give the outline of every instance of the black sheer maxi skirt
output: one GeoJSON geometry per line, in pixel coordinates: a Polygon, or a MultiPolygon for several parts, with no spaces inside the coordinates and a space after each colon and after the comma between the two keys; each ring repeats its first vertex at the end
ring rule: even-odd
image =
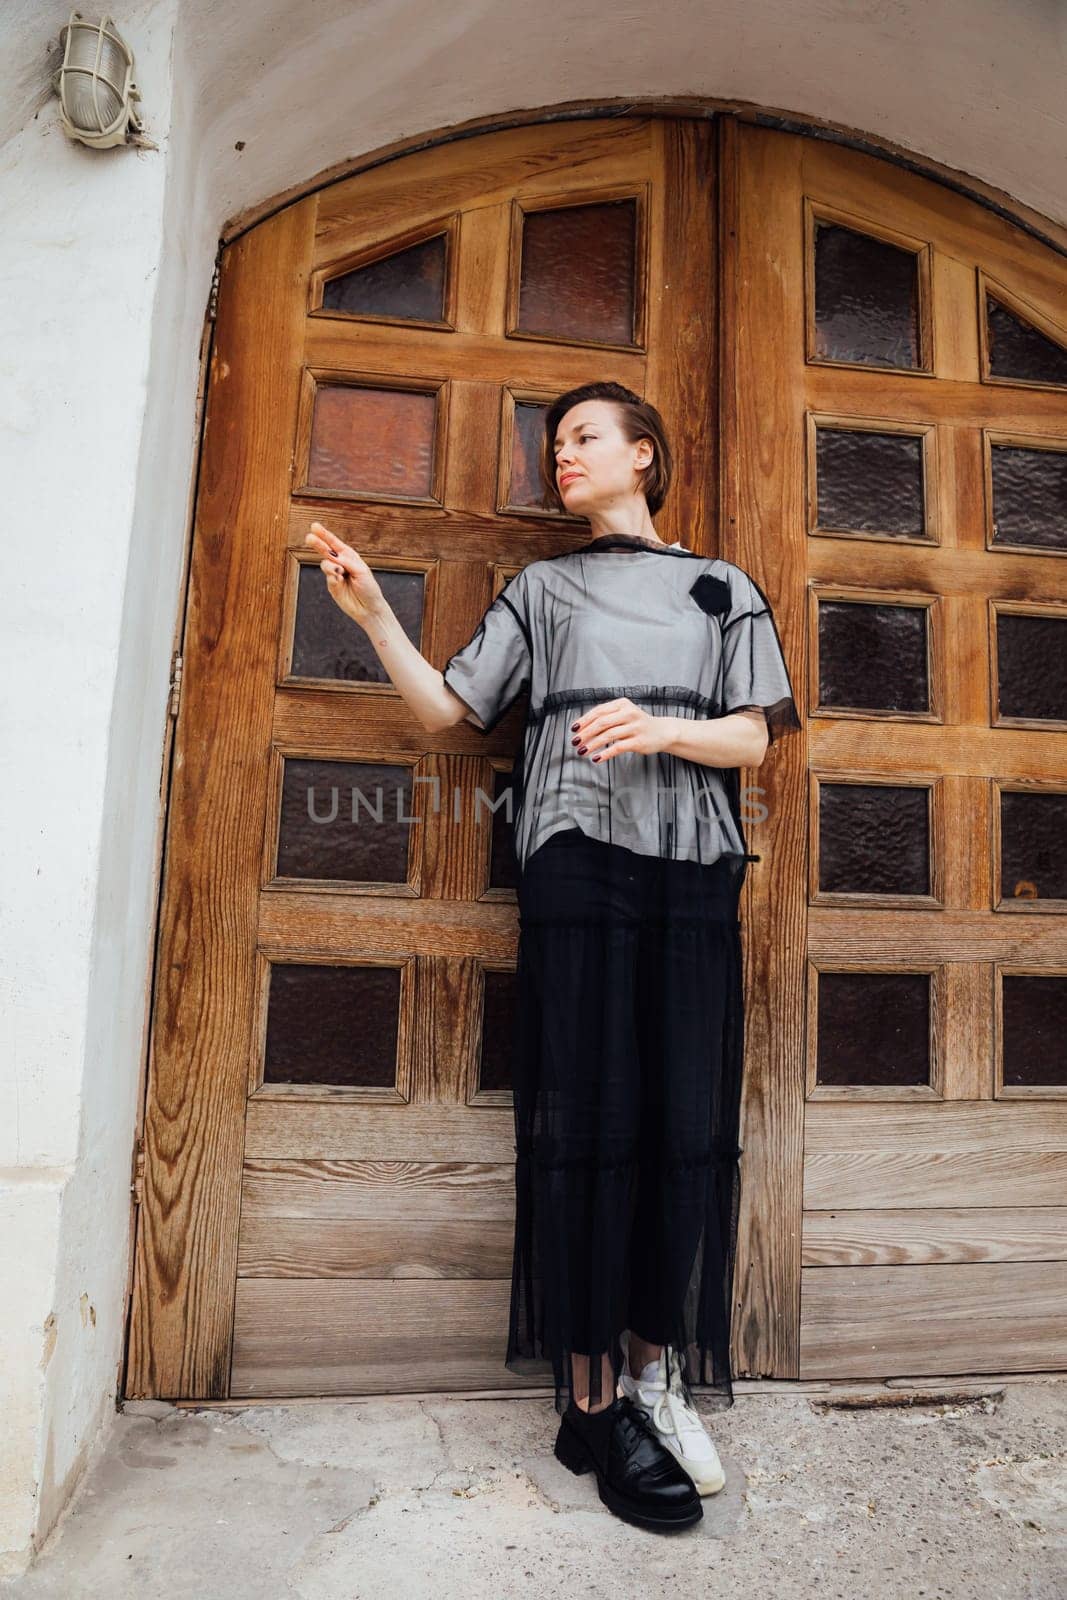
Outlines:
{"type": "Polygon", "coordinates": [[[589,1355],[589,1399],[601,1400],[601,1356],[607,1351],[616,1380],[623,1366],[619,1336],[624,1327],[678,1352],[687,1399],[700,1384],[721,1410],[731,1405],[730,1329],[740,1185],[738,1130],[743,1062],[743,981],[738,904],[746,857],[728,856],[709,864],[642,855],[571,828],[554,834],[536,850],[518,879],[519,925],[513,1067],[516,1144],[515,1240],[506,1366],[518,1375],[535,1376],[549,1364],[559,1413],[574,1392],[571,1352],[589,1355]]]}

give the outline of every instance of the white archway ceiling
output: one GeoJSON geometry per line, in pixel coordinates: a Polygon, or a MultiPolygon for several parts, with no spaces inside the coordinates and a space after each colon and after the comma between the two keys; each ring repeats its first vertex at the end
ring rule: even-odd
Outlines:
{"type": "MultiPolygon", "coordinates": [[[[1067,73],[1067,9],[1062,0],[670,0],[628,9],[603,1],[582,6],[502,0],[365,0],[117,0],[115,22],[132,44],[174,12],[175,106],[185,107],[189,125],[172,129],[171,140],[192,134],[203,190],[198,197],[219,224],[353,156],[419,133],[499,113],[586,100],[675,95],[723,98],[823,120],[885,138],[997,187],[1060,222],[1067,222],[1067,126],[1063,88],[1067,73]]],[[[70,10],[66,0],[19,0],[4,27],[8,93],[0,143],[26,124],[47,99],[48,50],[70,10]]],[[[151,134],[154,108],[151,82],[144,82],[144,114],[151,134]]]]}

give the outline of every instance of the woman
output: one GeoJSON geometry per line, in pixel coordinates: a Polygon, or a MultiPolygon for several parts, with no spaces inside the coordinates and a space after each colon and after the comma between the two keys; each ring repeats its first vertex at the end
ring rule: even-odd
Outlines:
{"type": "Polygon", "coordinates": [[[738,1135],[743,1048],[742,979],[738,902],[746,859],[737,769],[760,764],[770,739],[800,723],[777,630],[763,590],[737,566],[659,540],[652,521],[671,485],[672,457],[660,413],[623,386],[605,381],[566,392],[546,410],[541,465],[545,504],[587,518],[594,538],[575,550],[528,564],[497,596],[470,639],[438,673],[403,634],[365,562],[317,523],[311,534],[333,599],[366,628],[391,679],[426,728],[437,732],[466,717],[488,732],[522,690],[530,690],[522,750],[516,762],[514,828],[520,926],[513,1066],[517,1160],[515,1245],[506,1365],[518,1374],[550,1360],[560,1421],[555,1453],[573,1471],[595,1470],[601,1499],[624,1519],[661,1532],[691,1525],[702,1517],[700,1496],[723,1487],[722,1464],[693,1404],[692,1383],[707,1384],[724,1407],[732,1403],[729,1339],[740,1181],[738,1135]]]}

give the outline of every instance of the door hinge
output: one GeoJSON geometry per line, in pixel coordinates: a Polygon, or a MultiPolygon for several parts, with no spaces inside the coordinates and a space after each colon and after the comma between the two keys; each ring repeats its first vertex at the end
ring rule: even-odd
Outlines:
{"type": "Polygon", "coordinates": [[[132,1178],[130,1189],[134,1205],[140,1205],[143,1200],[143,1185],[145,1166],[145,1144],[143,1136],[139,1136],[136,1141],[134,1154],[132,1178]]]}
{"type": "Polygon", "coordinates": [[[212,323],[216,321],[220,275],[220,261],[216,258],[211,282],[207,310],[207,320],[212,323]]]}
{"type": "Polygon", "coordinates": [[[177,718],[180,703],[182,679],[183,659],[182,653],[176,651],[172,658],[170,685],[170,695],[168,707],[168,716],[173,719],[177,718]]]}

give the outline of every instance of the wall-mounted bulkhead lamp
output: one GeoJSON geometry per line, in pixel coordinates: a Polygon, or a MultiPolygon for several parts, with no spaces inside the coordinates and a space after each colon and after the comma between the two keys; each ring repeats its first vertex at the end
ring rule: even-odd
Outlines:
{"type": "Polygon", "coordinates": [[[143,136],[142,124],[132,104],[142,98],[133,80],[134,55],[118,32],[110,16],[105,15],[100,22],[89,22],[75,9],[59,35],[64,48],[62,67],[53,75],[53,85],[61,100],[61,122],[69,137],[97,149],[127,144],[158,148],[143,136]]]}

